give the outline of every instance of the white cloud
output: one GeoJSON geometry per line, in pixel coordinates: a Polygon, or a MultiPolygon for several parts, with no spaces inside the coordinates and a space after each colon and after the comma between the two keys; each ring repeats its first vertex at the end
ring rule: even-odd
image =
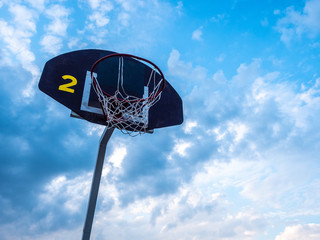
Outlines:
{"type": "Polygon", "coordinates": [[[113,6],[112,1],[104,0],[90,0],[88,1],[91,8],[91,9],[95,10],[100,11],[100,10],[104,12],[107,11],[109,11],[113,9],[113,6]]]}
{"type": "Polygon", "coordinates": [[[61,5],[53,5],[48,8],[47,8],[45,12],[51,21],[47,28],[48,33],[60,36],[65,36],[67,32],[67,30],[69,23],[68,17],[70,13],[68,9],[61,5]]]}
{"type": "MultiPolygon", "coordinates": [[[[261,211],[266,211],[265,216],[273,217],[276,216],[282,219],[297,218],[305,216],[309,214],[316,215],[320,213],[320,209],[316,201],[306,201],[306,199],[318,199],[319,195],[316,189],[320,186],[316,178],[320,171],[311,169],[303,163],[300,163],[291,156],[285,156],[273,153],[269,155],[257,153],[254,157],[249,151],[251,150],[246,150],[247,154],[231,160],[230,162],[222,162],[217,159],[210,161],[205,164],[204,171],[200,172],[195,176],[194,180],[198,185],[203,187],[210,186],[217,191],[224,192],[230,204],[244,204],[253,208],[257,207],[261,211]],[[312,208],[312,212],[308,211],[312,208]],[[262,204],[265,207],[261,208],[262,204]]],[[[255,151],[254,147],[251,151],[255,151]]]]}
{"type": "Polygon", "coordinates": [[[68,18],[70,13],[70,10],[65,7],[61,5],[55,4],[47,8],[45,12],[46,16],[50,19],[50,23],[46,26],[46,33],[43,37],[40,43],[43,47],[43,50],[48,53],[55,55],[58,53],[63,46],[63,39],[67,34],[67,30],[70,22],[68,18]]]}
{"type": "Polygon", "coordinates": [[[90,21],[94,23],[98,27],[103,27],[107,25],[109,22],[110,20],[107,16],[106,17],[104,12],[95,12],[89,16],[90,21]]]}
{"type": "Polygon", "coordinates": [[[318,23],[320,22],[320,2],[317,0],[310,0],[306,2],[306,3],[302,13],[298,11],[295,11],[293,7],[288,7],[285,13],[286,13],[285,17],[279,19],[277,23],[276,28],[281,34],[281,40],[287,44],[289,44],[292,39],[297,36],[300,37],[305,34],[309,37],[312,38],[316,37],[320,32],[320,27],[318,23]]]}
{"type": "Polygon", "coordinates": [[[0,52],[0,68],[10,66],[10,67],[14,66],[14,62],[8,49],[1,49],[0,52]]]}
{"type": "MultiPolygon", "coordinates": [[[[109,180],[107,173],[102,176],[101,186],[92,235],[93,239],[99,236],[117,237],[125,222],[126,227],[121,236],[125,239],[140,239],[147,234],[152,239],[175,239],[179,237],[183,239],[242,239],[246,240],[255,239],[266,232],[268,224],[267,214],[262,214],[255,210],[255,205],[240,198],[236,192],[230,192],[230,188],[242,188],[252,181],[267,176],[271,166],[267,162],[235,160],[229,163],[219,163],[214,160],[207,163],[204,169],[196,174],[192,181],[187,184],[183,184],[177,192],[166,196],[148,197],[132,203],[125,207],[121,206],[119,200],[119,193],[114,182],[109,180]],[[110,227],[105,228],[106,224],[110,227]]],[[[71,216],[85,210],[92,175],[87,172],[77,177],[71,179],[63,175],[57,176],[47,184],[41,197],[38,208],[51,213],[41,222],[33,224],[37,228],[40,223],[44,228],[52,225],[55,221],[59,221],[57,209],[63,209],[67,215],[71,216]]],[[[47,239],[53,236],[62,236],[64,230],[58,230],[51,233],[39,234],[36,239],[47,239]]],[[[308,231],[294,230],[302,237],[317,233],[316,227],[310,226],[308,231]]],[[[286,237],[290,231],[286,231],[279,235],[277,240],[290,239],[286,237]]],[[[261,194],[269,193],[262,184],[261,194]]],[[[112,171],[107,162],[104,171],[112,171]]],[[[80,237],[74,235],[68,239],[72,240],[80,237]]],[[[79,233],[81,227],[71,230],[79,233]]],[[[296,211],[296,207],[292,211],[296,211]]]]}
{"type": "Polygon", "coordinates": [[[19,28],[26,30],[24,31],[29,31],[33,33],[36,32],[35,13],[33,11],[22,5],[12,5],[9,7],[9,11],[13,14],[15,24],[19,26],[19,28]]]}
{"type": "Polygon", "coordinates": [[[116,0],[116,2],[120,4],[123,9],[123,10],[128,11],[136,11],[137,9],[137,7],[142,6],[144,5],[144,1],[138,0],[116,0]]]}
{"type": "Polygon", "coordinates": [[[68,44],[68,48],[73,49],[83,49],[87,47],[88,45],[85,41],[81,41],[83,40],[82,38],[74,37],[69,37],[68,40],[69,38],[68,44]]]}
{"type": "Polygon", "coordinates": [[[95,135],[94,134],[98,136],[102,136],[103,132],[105,128],[105,126],[100,125],[96,124],[88,123],[86,124],[85,133],[89,136],[95,135]]]}
{"type": "Polygon", "coordinates": [[[111,19],[110,18],[110,13],[114,8],[112,1],[100,0],[89,0],[89,4],[91,12],[92,13],[88,14],[86,23],[85,32],[93,32],[88,34],[90,34],[90,35],[89,39],[96,44],[99,45],[105,42],[105,38],[107,34],[109,31],[107,27],[105,26],[109,25],[111,19]]]}
{"type": "Polygon", "coordinates": [[[97,9],[100,5],[100,2],[103,2],[100,0],[89,0],[90,7],[93,9],[97,9]]]}
{"type": "Polygon", "coordinates": [[[214,81],[217,86],[225,86],[227,84],[227,80],[222,70],[219,70],[215,73],[214,73],[213,77],[212,77],[214,81]]]}
{"type": "Polygon", "coordinates": [[[313,132],[319,129],[316,118],[320,112],[320,99],[319,95],[320,87],[320,80],[316,79],[310,82],[309,87],[299,89],[300,87],[288,81],[277,81],[282,75],[278,72],[271,72],[264,75],[260,75],[261,69],[261,59],[255,59],[249,64],[241,64],[237,70],[237,74],[230,79],[226,79],[222,70],[217,71],[210,79],[207,74],[208,70],[200,66],[193,66],[192,63],[181,60],[180,53],[176,50],[172,50],[169,57],[168,62],[169,75],[177,79],[176,82],[180,81],[184,83],[180,90],[186,94],[184,100],[187,106],[185,109],[186,119],[191,119],[197,122],[199,126],[208,130],[218,128],[221,134],[226,131],[226,138],[220,143],[224,145],[224,149],[230,149],[231,143],[233,147],[243,144],[254,145],[260,149],[265,149],[267,144],[270,146],[280,144],[295,144],[296,138],[298,136],[308,139],[319,138],[318,134],[308,134],[313,128],[313,132]],[[230,127],[227,123],[241,124],[244,135],[240,134],[236,138],[237,133],[229,131],[230,127]],[[189,81],[192,82],[192,86],[188,86],[189,81]],[[210,121],[205,121],[210,116],[210,121]],[[237,118],[231,121],[230,118],[237,118]],[[241,122],[236,120],[241,118],[241,122]]]}
{"type": "Polygon", "coordinates": [[[186,120],[184,126],[184,132],[188,134],[190,134],[194,128],[198,126],[198,123],[195,121],[190,120],[186,120]]]}
{"type": "MultiPolygon", "coordinates": [[[[288,215],[295,214],[302,216],[311,208],[318,214],[320,209],[311,201],[306,207],[304,201],[306,192],[315,192],[318,185],[316,178],[318,170],[310,170],[308,164],[304,166],[306,159],[311,162],[315,160],[319,150],[312,142],[316,142],[320,139],[318,117],[320,113],[320,80],[316,79],[310,82],[308,87],[302,88],[288,81],[278,81],[281,76],[280,72],[271,72],[261,76],[261,59],[255,59],[249,64],[241,64],[237,70],[237,74],[230,79],[226,78],[221,70],[215,73],[212,80],[205,75],[194,74],[194,87],[184,99],[186,118],[198,123],[197,131],[191,132],[194,140],[200,136],[210,141],[214,137],[218,146],[218,154],[214,154],[216,161],[235,159],[222,168],[212,166],[214,170],[201,178],[213,182],[219,182],[218,185],[227,186],[235,186],[240,188],[241,197],[245,198],[258,204],[264,204],[275,209],[280,209],[288,215]],[[222,180],[213,179],[209,176],[221,176],[222,180]],[[295,204],[290,203],[295,196],[295,204]],[[297,212],[294,208],[298,208],[302,211],[297,212]],[[229,180],[230,184],[225,185],[229,180]],[[228,173],[228,169],[233,172],[228,173]],[[303,172],[309,174],[299,174],[303,172]]],[[[168,63],[177,78],[188,79],[184,74],[191,76],[195,70],[195,66],[180,59],[180,53],[174,49],[171,53],[168,63]],[[179,69],[185,70],[180,73],[179,69]]],[[[316,199],[318,195],[314,194],[312,196],[308,195],[308,199],[316,199]]],[[[280,211],[274,210],[281,216],[280,211]]]]}
{"type": "Polygon", "coordinates": [[[266,223],[265,219],[260,215],[249,209],[233,213],[226,213],[225,209],[227,209],[229,205],[225,195],[217,191],[212,182],[208,181],[207,184],[203,184],[204,178],[199,176],[190,183],[181,187],[177,193],[167,196],[149,197],[135,202],[124,208],[120,208],[117,204],[106,214],[101,212],[97,213],[96,234],[102,236],[106,235],[113,237],[121,228],[121,222],[126,222],[126,230],[123,234],[123,238],[140,239],[147,235],[152,239],[212,239],[213,237],[217,239],[251,239],[265,229],[266,223]],[[103,227],[109,222],[113,222],[112,229],[103,227]],[[143,230],[143,236],[140,235],[143,230]]]}
{"type": "Polygon", "coordinates": [[[112,154],[109,159],[109,162],[112,163],[113,166],[117,168],[121,168],[122,162],[125,157],[127,154],[127,150],[125,146],[119,146],[115,148],[113,153],[112,154]]]}
{"type": "MultiPolygon", "coordinates": [[[[91,174],[87,174],[80,176],[73,179],[68,179],[65,175],[58,176],[53,179],[46,185],[43,193],[39,197],[40,200],[39,205],[39,209],[48,208],[53,208],[52,210],[59,205],[59,207],[63,207],[68,213],[66,214],[73,214],[78,212],[87,199],[89,195],[89,191],[91,184],[91,174]]],[[[50,213],[54,215],[54,212],[50,213]]]]}
{"type": "Polygon", "coordinates": [[[193,66],[191,62],[184,62],[184,61],[180,59],[180,54],[178,50],[173,49],[170,54],[170,56],[167,62],[169,72],[169,76],[170,75],[177,78],[181,81],[181,84],[183,81],[183,88],[181,89],[187,90],[191,90],[186,87],[188,87],[190,83],[192,83],[192,87],[195,83],[197,85],[196,81],[202,81],[206,79],[207,75],[207,69],[201,66],[193,66]]]}
{"type": "Polygon", "coordinates": [[[228,121],[228,122],[212,129],[207,130],[207,134],[210,135],[214,135],[217,142],[220,143],[220,147],[218,150],[220,153],[225,152],[233,152],[235,147],[237,147],[245,137],[248,131],[250,130],[248,126],[245,124],[241,122],[233,121],[228,121]]]}
{"type": "Polygon", "coordinates": [[[49,0],[27,0],[27,3],[28,1],[30,5],[31,3],[31,6],[41,11],[44,9],[45,5],[45,3],[49,0]]]}
{"type": "Polygon", "coordinates": [[[212,78],[207,77],[207,69],[200,66],[194,66],[190,63],[182,60],[180,54],[177,50],[172,50],[168,62],[169,73],[179,81],[183,82],[182,92],[185,91],[185,119],[190,119],[198,123],[197,131],[189,133],[197,142],[200,136],[212,141],[212,135],[217,145],[218,153],[223,156],[237,156],[244,154],[248,159],[255,158],[267,151],[282,152],[281,148],[291,148],[300,150],[314,156],[317,151],[311,142],[319,140],[317,117],[320,113],[319,83],[317,79],[307,88],[299,91],[296,85],[290,82],[278,81],[281,76],[279,72],[271,72],[261,76],[261,59],[256,59],[248,64],[241,64],[237,70],[237,74],[230,79],[226,79],[222,70],[217,71],[212,78]],[[301,138],[305,140],[303,146],[297,143],[301,138]],[[188,81],[192,82],[192,86],[188,87],[188,81]]]}
{"type": "Polygon", "coordinates": [[[14,22],[14,27],[7,22],[1,20],[0,30],[1,36],[7,45],[8,49],[9,49],[16,54],[23,50],[29,51],[30,46],[30,37],[35,33],[36,29],[35,19],[34,15],[32,11],[23,6],[17,5],[12,5],[9,9],[13,16],[14,22]]]}
{"type": "MultiPolygon", "coordinates": [[[[21,239],[21,235],[24,235],[24,240],[37,240],[60,239],[67,239],[71,240],[80,239],[83,226],[75,228],[62,229],[55,231],[42,232],[41,234],[31,234],[29,235],[25,232],[30,231],[36,232],[39,226],[32,221],[35,221],[25,216],[21,216],[19,221],[15,222],[15,224],[5,224],[0,226],[0,230],[2,233],[2,239],[4,240],[21,239]]],[[[50,223],[50,217],[46,218],[48,219],[43,219],[43,222],[50,223]]]]}
{"type": "Polygon", "coordinates": [[[201,27],[197,29],[192,33],[192,39],[194,40],[198,40],[198,41],[202,40],[202,28],[201,27]]]}
{"type": "Polygon", "coordinates": [[[168,154],[168,160],[174,160],[174,155],[177,154],[181,157],[187,157],[187,150],[193,146],[194,144],[192,142],[183,140],[184,139],[176,139],[171,153],[168,154]]]}
{"type": "Polygon", "coordinates": [[[228,125],[228,131],[233,133],[234,135],[234,141],[236,144],[243,139],[248,131],[248,127],[244,124],[243,123],[229,122],[228,125]]]}
{"type": "Polygon", "coordinates": [[[312,224],[302,225],[300,224],[286,227],[283,233],[282,233],[275,238],[275,240],[316,240],[320,239],[320,224],[310,223],[312,224]]]}
{"type": "MultiPolygon", "coordinates": [[[[33,96],[36,83],[40,75],[40,71],[38,67],[34,62],[35,60],[35,56],[30,47],[31,42],[31,38],[36,32],[36,21],[37,15],[33,11],[29,9],[24,6],[16,4],[12,4],[9,8],[9,12],[13,15],[13,22],[11,23],[5,21],[0,19],[0,37],[5,44],[5,48],[9,50],[15,57],[15,59],[19,62],[25,70],[29,72],[32,76],[31,80],[26,84],[21,84],[21,92],[20,96],[26,101],[30,100],[33,96]]],[[[14,99],[19,101],[20,97],[14,99]]]]}
{"type": "Polygon", "coordinates": [[[219,236],[223,239],[240,239],[249,240],[254,239],[263,232],[267,224],[266,220],[261,216],[255,213],[251,209],[246,211],[240,212],[233,216],[229,215],[226,219],[226,224],[220,229],[219,236]]]}
{"type": "Polygon", "coordinates": [[[102,17],[106,17],[106,14],[112,10],[114,9],[114,7],[111,1],[101,0],[89,0],[89,2],[90,6],[93,11],[93,14],[98,14],[102,16],[102,17]]]}
{"type": "Polygon", "coordinates": [[[192,144],[191,142],[187,142],[182,140],[177,140],[175,145],[174,146],[173,150],[174,152],[179,154],[180,156],[184,157],[188,154],[186,152],[188,148],[189,148],[193,145],[192,144]]]}
{"type": "Polygon", "coordinates": [[[59,37],[52,35],[45,35],[42,39],[40,43],[45,51],[49,53],[54,55],[58,54],[63,45],[62,39],[59,37]]]}
{"type": "Polygon", "coordinates": [[[97,45],[102,45],[106,44],[115,46],[122,51],[141,51],[141,49],[147,49],[146,46],[151,45],[156,45],[158,41],[154,41],[162,31],[166,30],[170,23],[170,19],[172,19],[173,14],[177,14],[169,3],[161,1],[129,0],[120,0],[106,1],[102,0],[100,1],[88,1],[88,8],[89,12],[86,18],[85,26],[82,32],[94,43],[97,45]],[[122,37],[116,37],[121,35],[122,37]]]}

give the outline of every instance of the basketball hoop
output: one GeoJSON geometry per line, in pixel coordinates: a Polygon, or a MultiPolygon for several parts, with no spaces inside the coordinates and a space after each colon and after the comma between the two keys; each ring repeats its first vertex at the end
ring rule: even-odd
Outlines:
{"type": "MultiPolygon", "coordinates": [[[[102,110],[109,127],[115,127],[119,129],[124,133],[134,136],[148,132],[148,115],[149,109],[159,101],[166,82],[163,74],[159,68],[155,64],[148,60],[143,58],[128,54],[111,54],[101,58],[92,65],[91,72],[92,86],[97,96],[102,108],[102,110]],[[132,59],[137,60],[149,66],[151,70],[148,78],[144,82],[144,92],[143,96],[137,96],[127,93],[124,84],[126,80],[124,77],[125,59],[132,59]],[[119,57],[118,70],[118,76],[116,89],[113,93],[104,91],[100,86],[99,81],[101,81],[94,71],[98,64],[107,59],[114,58],[119,57]]],[[[144,75],[138,77],[145,78],[144,75]]]]}

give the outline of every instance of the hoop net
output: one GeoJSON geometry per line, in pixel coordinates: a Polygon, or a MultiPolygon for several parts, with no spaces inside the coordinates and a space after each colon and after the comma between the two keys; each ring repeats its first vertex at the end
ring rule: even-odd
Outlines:
{"type": "Polygon", "coordinates": [[[151,107],[158,102],[161,97],[161,94],[164,88],[165,80],[161,70],[154,64],[148,60],[128,54],[112,54],[98,60],[92,67],[91,71],[92,85],[94,90],[97,95],[103,111],[107,123],[109,127],[115,127],[121,130],[122,132],[131,136],[136,136],[147,132],[148,124],[148,114],[151,107]],[[123,72],[125,67],[124,61],[124,57],[130,57],[141,61],[148,64],[148,66],[153,66],[147,83],[144,84],[144,94],[142,98],[137,97],[126,93],[124,86],[125,81],[123,72]],[[113,94],[103,91],[99,83],[98,79],[93,72],[98,63],[108,58],[118,56],[119,57],[117,85],[116,90],[113,94]],[[162,76],[160,80],[155,77],[158,75],[162,76]]]}

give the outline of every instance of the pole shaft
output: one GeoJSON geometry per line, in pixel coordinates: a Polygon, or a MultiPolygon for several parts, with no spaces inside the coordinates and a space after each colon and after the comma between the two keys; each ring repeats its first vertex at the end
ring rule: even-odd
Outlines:
{"type": "Polygon", "coordinates": [[[95,169],[92,182],[89,201],[88,206],[86,218],[83,230],[82,240],[89,240],[91,232],[94,215],[97,199],[100,183],[103,166],[105,155],[107,144],[114,130],[114,128],[110,128],[106,127],[100,139],[100,143],[95,169]]]}

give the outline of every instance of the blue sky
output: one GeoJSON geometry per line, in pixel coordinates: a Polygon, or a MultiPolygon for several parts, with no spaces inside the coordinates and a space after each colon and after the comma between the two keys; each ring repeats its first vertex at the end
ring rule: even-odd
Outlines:
{"type": "Polygon", "coordinates": [[[69,117],[70,111],[38,90],[37,86],[44,63],[56,55],[78,49],[97,48],[133,54],[152,60],[162,69],[166,77],[183,98],[185,122],[181,126],[159,129],[154,133],[132,138],[116,130],[109,142],[92,233],[92,240],[118,239],[251,240],[295,240],[320,238],[320,165],[319,160],[320,120],[320,1],[230,0],[220,1],[106,0],[50,1],[42,0],[0,0],[0,110],[0,239],[46,240],[51,239],[80,239],[85,216],[93,169],[103,127],[69,117]]]}

